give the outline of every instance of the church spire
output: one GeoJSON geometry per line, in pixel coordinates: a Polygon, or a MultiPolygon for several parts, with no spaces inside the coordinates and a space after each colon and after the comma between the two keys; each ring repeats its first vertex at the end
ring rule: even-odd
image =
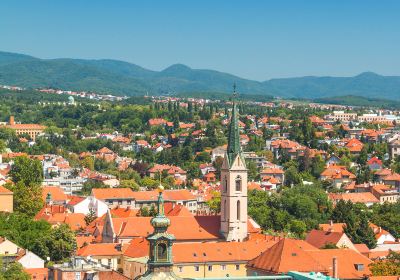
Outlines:
{"type": "Polygon", "coordinates": [[[237,107],[236,102],[237,93],[236,92],[236,84],[234,84],[233,86],[233,90],[232,103],[233,101],[232,110],[232,114],[229,127],[228,138],[228,142],[227,153],[229,162],[231,165],[233,161],[237,155],[241,153],[239,128],[237,107]]]}

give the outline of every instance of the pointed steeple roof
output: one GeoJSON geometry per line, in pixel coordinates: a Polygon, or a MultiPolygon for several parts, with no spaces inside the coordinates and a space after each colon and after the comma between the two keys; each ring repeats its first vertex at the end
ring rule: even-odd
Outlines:
{"type": "Polygon", "coordinates": [[[240,137],[239,130],[238,116],[236,100],[235,100],[237,95],[236,90],[236,86],[234,83],[234,89],[232,101],[233,101],[232,112],[232,114],[229,127],[228,136],[228,143],[227,152],[229,165],[231,166],[233,162],[237,155],[241,155],[240,137]]]}

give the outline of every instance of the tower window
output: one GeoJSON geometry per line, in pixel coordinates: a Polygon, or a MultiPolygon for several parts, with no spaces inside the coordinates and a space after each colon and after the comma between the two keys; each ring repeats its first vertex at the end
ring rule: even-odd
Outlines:
{"type": "Polygon", "coordinates": [[[164,243],[159,243],[157,246],[157,257],[159,261],[166,261],[167,259],[167,245],[164,243]]]}
{"type": "Polygon", "coordinates": [[[228,182],[226,177],[225,175],[224,182],[224,192],[227,192],[228,182]]]}
{"type": "Polygon", "coordinates": [[[238,193],[238,191],[242,191],[242,180],[240,176],[237,176],[235,180],[235,189],[238,193]]]}
{"type": "Polygon", "coordinates": [[[240,220],[241,213],[240,210],[240,202],[238,199],[237,204],[237,220],[240,220]]]}
{"type": "Polygon", "coordinates": [[[227,217],[226,216],[227,210],[226,206],[227,207],[226,205],[227,203],[225,199],[224,198],[223,212],[223,218],[227,217]]]}

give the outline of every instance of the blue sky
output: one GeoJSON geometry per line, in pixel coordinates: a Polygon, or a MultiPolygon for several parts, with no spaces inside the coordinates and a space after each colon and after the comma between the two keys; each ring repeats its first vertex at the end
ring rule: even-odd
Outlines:
{"type": "Polygon", "coordinates": [[[176,63],[182,63],[194,68],[205,68],[227,72],[250,79],[263,80],[274,78],[313,75],[352,76],[364,71],[372,71],[386,75],[400,75],[400,1],[394,0],[330,0],[293,0],[259,1],[245,0],[187,0],[133,1],[111,0],[107,1],[49,0],[34,1],[2,0],[0,4],[0,50],[24,53],[43,58],[71,57],[76,58],[108,58],[124,60],[157,71],[176,63]]]}

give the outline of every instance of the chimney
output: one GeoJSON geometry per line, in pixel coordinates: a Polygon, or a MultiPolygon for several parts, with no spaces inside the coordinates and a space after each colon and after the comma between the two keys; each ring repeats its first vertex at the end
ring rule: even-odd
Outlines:
{"type": "Polygon", "coordinates": [[[14,125],[15,123],[14,116],[10,116],[9,121],[9,125],[14,125]]]}
{"type": "Polygon", "coordinates": [[[338,270],[337,257],[333,257],[333,278],[337,279],[338,277],[338,270]]]}

